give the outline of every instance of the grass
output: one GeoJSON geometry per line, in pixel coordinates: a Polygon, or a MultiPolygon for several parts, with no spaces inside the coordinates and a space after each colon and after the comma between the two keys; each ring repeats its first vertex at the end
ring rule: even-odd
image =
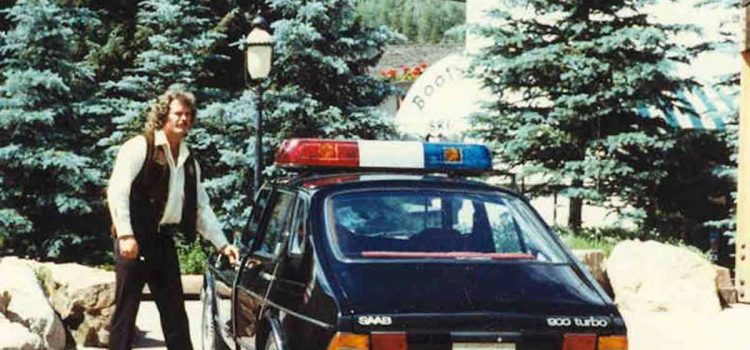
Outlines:
{"type": "Polygon", "coordinates": [[[609,256],[614,247],[619,241],[606,238],[596,238],[566,234],[561,234],[560,237],[568,247],[575,250],[584,249],[596,249],[604,251],[605,255],[609,256]]]}
{"type": "Polygon", "coordinates": [[[573,249],[596,249],[604,251],[608,257],[616,244],[624,240],[633,239],[637,239],[638,232],[617,227],[591,228],[583,228],[579,230],[573,230],[566,227],[558,226],[553,228],[567,246],[573,249]]]}

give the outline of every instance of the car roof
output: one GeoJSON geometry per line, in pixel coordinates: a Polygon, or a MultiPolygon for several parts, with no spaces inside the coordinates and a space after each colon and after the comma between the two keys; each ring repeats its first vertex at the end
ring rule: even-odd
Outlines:
{"type": "Polygon", "coordinates": [[[334,190],[339,187],[348,188],[361,186],[366,187],[377,187],[385,184],[392,186],[404,185],[409,186],[418,185],[435,186],[458,189],[490,191],[500,191],[517,197],[518,194],[510,190],[463,177],[450,176],[443,174],[428,174],[381,172],[339,172],[324,174],[303,174],[275,181],[280,185],[287,187],[300,188],[310,192],[315,192],[323,190],[334,190]]]}

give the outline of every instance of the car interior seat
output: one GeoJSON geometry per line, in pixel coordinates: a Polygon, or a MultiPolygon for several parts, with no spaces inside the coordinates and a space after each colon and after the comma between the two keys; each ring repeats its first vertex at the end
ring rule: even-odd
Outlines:
{"type": "Polygon", "coordinates": [[[428,228],[423,230],[413,238],[414,248],[415,251],[441,252],[449,252],[461,250],[462,243],[460,245],[461,238],[459,232],[453,229],[435,228],[428,228]]]}

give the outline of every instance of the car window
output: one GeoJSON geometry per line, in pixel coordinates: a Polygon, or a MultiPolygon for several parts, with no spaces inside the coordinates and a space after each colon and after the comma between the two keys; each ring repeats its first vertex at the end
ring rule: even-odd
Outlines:
{"type": "Polygon", "coordinates": [[[261,189],[255,199],[255,205],[252,209],[251,214],[248,220],[244,234],[241,240],[242,244],[248,247],[251,246],[257,234],[260,223],[264,216],[264,212],[270,199],[271,191],[270,187],[264,185],[261,189]]]}
{"type": "Polygon", "coordinates": [[[283,238],[282,234],[285,226],[287,214],[294,198],[294,194],[284,191],[278,191],[276,198],[272,206],[262,243],[258,250],[262,252],[269,253],[275,255],[278,253],[277,248],[279,241],[283,238]]]}
{"type": "Polygon", "coordinates": [[[299,255],[304,252],[304,248],[306,232],[306,226],[305,226],[308,210],[306,202],[301,198],[299,198],[296,205],[292,225],[290,232],[291,236],[289,253],[293,255],[299,255]]]}
{"type": "Polygon", "coordinates": [[[484,203],[486,208],[496,252],[502,252],[524,251],[523,236],[516,224],[508,207],[497,203],[484,203]]]}
{"type": "Polygon", "coordinates": [[[343,257],[352,258],[382,257],[387,258],[431,257],[452,258],[501,259],[528,259],[553,262],[565,262],[564,254],[544,226],[523,201],[509,195],[489,192],[483,193],[443,190],[380,190],[350,192],[332,195],[327,201],[327,229],[343,257]]]}

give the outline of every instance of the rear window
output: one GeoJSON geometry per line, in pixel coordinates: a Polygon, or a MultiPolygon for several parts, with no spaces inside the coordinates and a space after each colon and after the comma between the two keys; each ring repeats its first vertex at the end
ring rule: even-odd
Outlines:
{"type": "Polygon", "coordinates": [[[516,198],[499,193],[477,193],[442,190],[380,190],[342,193],[330,197],[327,203],[328,230],[334,244],[343,256],[350,259],[367,258],[411,259],[418,258],[502,260],[507,259],[524,259],[557,263],[564,262],[564,256],[543,225],[524,202],[516,198]]]}

